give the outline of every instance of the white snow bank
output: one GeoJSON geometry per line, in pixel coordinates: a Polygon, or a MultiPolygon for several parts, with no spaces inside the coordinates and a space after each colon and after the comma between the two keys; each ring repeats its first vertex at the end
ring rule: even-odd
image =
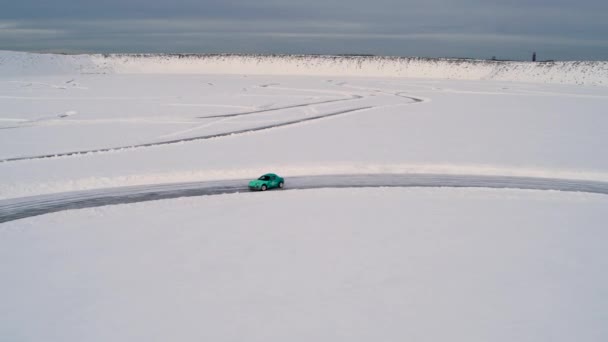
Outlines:
{"type": "Polygon", "coordinates": [[[608,85],[608,62],[599,61],[547,62],[538,63],[457,59],[438,59],[407,57],[279,55],[254,55],[146,54],[70,55],[36,54],[1,51],[0,56],[0,75],[51,74],[70,72],[81,73],[157,73],[180,74],[229,74],[286,75],[347,76],[425,78],[473,80],[494,80],[570,84],[599,85],[608,85]]]}
{"type": "Polygon", "coordinates": [[[608,62],[559,62],[541,63],[451,59],[441,59],[398,57],[341,56],[311,56],[297,55],[291,56],[215,55],[111,55],[109,56],[93,56],[98,64],[108,63],[115,72],[124,73],[181,73],[230,74],[346,76],[395,77],[476,80],[498,80],[571,84],[592,84],[597,85],[608,84],[608,62]]]}

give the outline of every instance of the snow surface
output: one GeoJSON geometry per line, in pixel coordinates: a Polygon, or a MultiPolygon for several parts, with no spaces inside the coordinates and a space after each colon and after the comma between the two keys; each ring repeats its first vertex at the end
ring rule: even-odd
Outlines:
{"type": "Polygon", "coordinates": [[[0,333],[7,341],[287,341],[383,341],[406,340],[429,341],[605,341],[608,337],[606,314],[608,310],[608,260],[605,247],[608,198],[604,196],[506,190],[424,189],[346,189],[242,194],[174,200],[58,213],[4,224],[0,232],[0,257],[8,262],[0,263],[2,307],[0,333]]]}
{"type": "MultiPolygon", "coordinates": [[[[494,341],[607,341],[607,262],[606,246],[607,196],[571,193],[476,189],[335,189],[224,195],[67,211],[0,224],[0,340],[14,341],[230,341],[341,340],[494,341]]],[[[252,178],[269,171],[288,177],[298,175],[377,173],[420,173],[544,177],[608,181],[608,115],[608,79],[606,62],[525,63],[401,58],[309,56],[260,56],[58,55],[0,52],[0,160],[100,149],[110,150],[62,157],[0,162],[0,199],[71,191],[143,184],[252,178]],[[210,139],[134,148],[127,147],[254,129],[348,110],[345,114],[285,126],[210,139]]]]}
{"type": "Polygon", "coordinates": [[[0,199],[100,187],[249,177],[271,170],[287,176],[314,174],[412,172],[486,174],[608,180],[608,159],[601,154],[608,142],[608,88],[487,81],[475,81],[333,77],[138,74],[134,75],[74,75],[6,78],[0,84],[0,159],[115,147],[115,151],[62,158],[0,163],[0,199]],[[194,142],[124,150],[119,147],[228,132],[361,107],[374,107],[341,116],[263,131],[194,142]],[[313,105],[227,118],[199,118],[206,116],[246,112],[306,104],[313,105]],[[409,96],[425,100],[419,104],[400,96],[409,96]]]}

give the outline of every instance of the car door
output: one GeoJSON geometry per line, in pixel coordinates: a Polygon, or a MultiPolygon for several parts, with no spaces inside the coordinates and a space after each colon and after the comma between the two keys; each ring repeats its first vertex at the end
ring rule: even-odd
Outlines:
{"type": "Polygon", "coordinates": [[[271,188],[277,187],[278,186],[277,177],[273,175],[274,176],[268,176],[270,177],[269,186],[271,188]]]}

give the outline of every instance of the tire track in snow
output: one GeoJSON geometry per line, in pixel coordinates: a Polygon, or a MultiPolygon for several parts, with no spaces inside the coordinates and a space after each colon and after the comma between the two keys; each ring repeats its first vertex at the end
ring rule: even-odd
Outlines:
{"type": "Polygon", "coordinates": [[[258,109],[253,111],[225,114],[211,115],[213,116],[196,117],[199,119],[205,119],[216,118],[221,120],[215,121],[198,126],[175,132],[159,137],[164,138],[179,135],[197,130],[211,126],[216,124],[225,122],[233,117],[237,117],[247,115],[258,114],[288,109],[297,108],[314,108],[311,106],[322,104],[333,103],[354,100],[363,98],[362,96],[356,95],[352,95],[350,98],[342,99],[327,100],[318,102],[306,103],[294,105],[280,107],[270,108],[266,108],[258,109]]]}
{"type": "Polygon", "coordinates": [[[52,158],[59,157],[64,157],[94,153],[118,151],[123,150],[173,144],[201,140],[237,135],[288,126],[294,125],[309,121],[313,121],[355,112],[371,109],[376,107],[371,106],[361,107],[314,116],[289,121],[276,124],[272,124],[255,127],[220,133],[199,136],[186,138],[169,140],[150,143],[137,144],[125,146],[114,147],[65,152],[33,156],[29,156],[0,159],[0,163],[52,158]]]}
{"type": "MultiPolygon", "coordinates": [[[[12,199],[0,201],[0,223],[61,211],[150,201],[186,197],[241,193],[249,193],[247,180],[236,180],[178,183],[112,188],[53,194],[12,199]]],[[[381,187],[437,187],[546,190],[600,194],[608,195],[608,182],[530,177],[474,175],[427,174],[363,174],[361,175],[336,175],[287,177],[285,190],[304,189],[381,187]]]]}
{"type": "Polygon", "coordinates": [[[344,99],[337,99],[308,103],[292,105],[259,110],[244,112],[225,114],[197,117],[201,119],[212,118],[222,118],[235,117],[247,115],[257,114],[276,111],[296,108],[309,107],[315,105],[342,102],[356,100],[364,97],[357,95],[353,95],[352,97],[344,99]]]}
{"type": "Polygon", "coordinates": [[[416,98],[408,95],[408,93],[403,91],[387,90],[375,88],[360,87],[351,85],[346,82],[333,83],[333,84],[340,87],[347,88],[362,91],[374,92],[382,94],[395,96],[412,100],[415,103],[430,101],[420,98],[416,98]]]}
{"type": "MultiPolygon", "coordinates": [[[[221,133],[178,139],[147,143],[113,147],[85,150],[73,151],[31,156],[15,157],[0,159],[0,163],[52,158],[61,157],[65,157],[95,153],[100,153],[164,145],[223,137],[287,126],[294,125],[299,123],[321,119],[343,114],[375,108],[379,106],[368,106],[325,114],[313,116],[272,125],[267,125],[251,128],[221,133]]],[[[351,95],[351,98],[345,98],[308,103],[253,111],[202,117],[197,118],[224,118],[241,116],[288,109],[306,107],[311,108],[315,105],[356,100],[365,97],[358,95],[351,95]]],[[[425,99],[404,95],[404,93],[389,93],[385,93],[411,100],[411,104],[425,102],[425,99]]],[[[352,86],[346,87],[357,88],[352,86]]]]}

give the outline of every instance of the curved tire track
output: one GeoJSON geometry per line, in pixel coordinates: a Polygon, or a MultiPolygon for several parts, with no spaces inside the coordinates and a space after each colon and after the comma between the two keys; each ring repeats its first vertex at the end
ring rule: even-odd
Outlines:
{"type": "MultiPolygon", "coordinates": [[[[66,210],[77,209],[186,197],[249,192],[247,185],[248,180],[231,180],[229,181],[216,181],[180,183],[125,187],[35,196],[0,201],[0,223],[66,210]]],[[[528,177],[461,175],[431,174],[367,174],[363,175],[339,175],[291,177],[287,179],[286,189],[356,188],[367,187],[433,187],[476,188],[546,190],[592,193],[608,195],[608,182],[528,177]]]]}
{"type": "MultiPolygon", "coordinates": [[[[274,128],[288,126],[308,121],[311,121],[368,109],[377,108],[377,106],[368,106],[352,109],[339,111],[276,124],[220,133],[199,136],[187,138],[168,140],[164,141],[113,147],[65,152],[56,153],[31,156],[15,157],[0,159],[0,163],[52,158],[73,156],[94,153],[110,152],[131,149],[173,144],[192,141],[209,139],[260,131],[274,128]]],[[[303,104],[266,109],[254,111],[201,117],[197,118],[221,118],[242,116],[282,110],[294,108],[305,107],[322,104],[332,103],[357,100],[365,97],[358,95],[353,95],[349,98],[335,99],[303,104]]],[[[386,93],[388,94],[404,98],[410,100],[412,104],[420,103],[426,101],[424,99],[408,96],[403,93],[386,93]]]]}
{"type": "Polygon", "coordinates": [[[356,100],[364,98],[359,95],[354,95],[349,98],[341,99],[327,100],[323,101],[308,103],[279,107],[258,110],[245,112],[207,116],[196,117],[200,119],[215,118],[220,118],[235,117],[256,114],[296,108],[308,107],[310,106],[324,104],[342,102],[356,100]]]}
{"type": "Polygon", "coordinates": [[[267,125],[220,133],[199,136],[187,138],[168,140],[159,142],[138,144],[125,146],[66,152],[33,156],[16,157],[12,158],[0,159],[0,163],[7,162],[11,162],[59,157],[63,157],[88,154],[89,153],[107,152],[123,150],[173,144],[192,141],[209,139],[242,134],[298,124],[304,122],[317,120],[331,117],[355,112],[375,108],[372,106],[368,106],[351,109],[338,111],[320,115],[303,118],[276,124],[267,125]]]}

